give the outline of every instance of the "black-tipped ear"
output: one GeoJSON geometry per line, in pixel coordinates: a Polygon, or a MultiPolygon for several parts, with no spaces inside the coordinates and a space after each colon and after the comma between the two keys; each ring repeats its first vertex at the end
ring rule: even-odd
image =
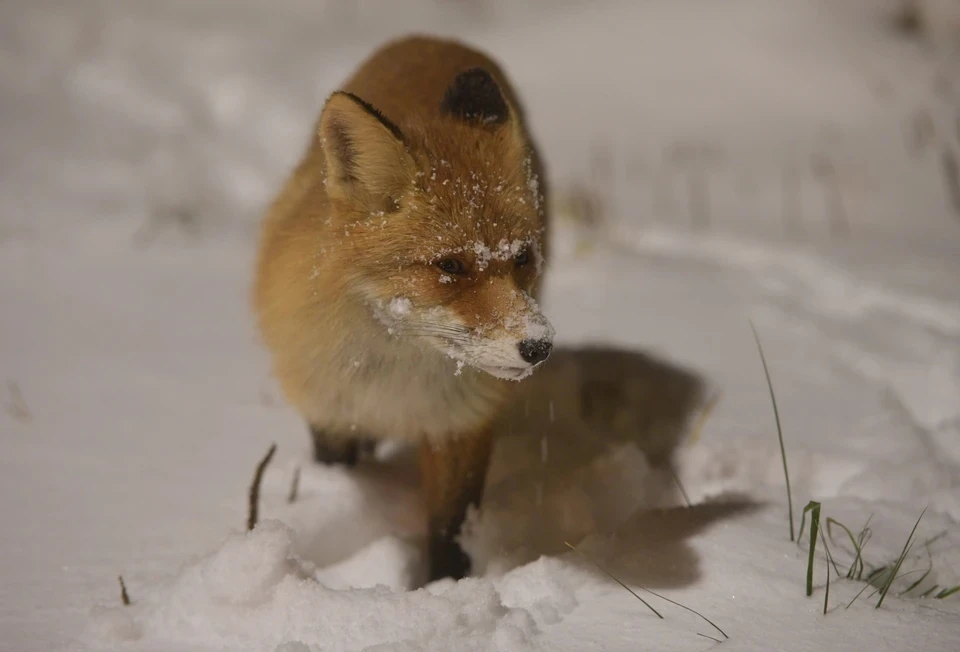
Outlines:
{"type": "Polygon", "coordinates": [[[352,100],[380,122],[397,140],[403,142],[405,138],[398,126],[387,118],[375,107],[366,101],[354,94],[346,91],[340,91],[336,94],[344,95],[352,100]]]}
{"type": "Polygon", "coordinates": [[[475,68],[459,73],[445,93],[441,105],[442,112],[479,125],[501,125],[509,119],[510,111],[498,85],[489,72],[481,68],[475,68]]]}

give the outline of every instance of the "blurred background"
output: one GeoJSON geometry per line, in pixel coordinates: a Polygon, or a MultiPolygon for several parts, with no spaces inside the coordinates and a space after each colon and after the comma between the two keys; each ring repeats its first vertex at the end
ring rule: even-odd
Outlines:
{"type": "MultiPolygon", "coordinates": [[[[271,440],[280,448],[264,486],[272,515],[284,499],[292,469],[310,458],[305,425],[282,401],[255,333],[248,302],[255,238],[264,209],[304,150],[323,101],[373,49],[389,39],[413,32],[456,37],[488,51],[514,80],[545,158],[561,244],[546,301],[563,345],[589,340],[659,353],[700,373],[725,391],[701,440],[679,467],[693,499],[725,490],[781,490],[781,462],[771,422],[769,396],[745,315],[756,317],[781,395],[797,495],[847,495],[928,505],[959,515],[960,270],[960,0],[1,0],[0,5],[0,383],[0,508],[5,534],[0,539],[0,626],[49,651],[84,627],[94,603],[116,604],[114,577],[122,571],[136,595],[243,523],[250,470],[271,440]]],[[[302,528],[331,559],[355,544],[336,541],[345,528],[373,539],[392,527],[377,496],[391,496],[398,519],[410,520],[418,493],[391,487],[371,498],[344,476],[305,466],[302,528]]],[[[640,476],[627,456],[618,475],[599,465],[593,471],[640,501],[640,476]]],[[[532,479],[518,472],[503,485],[525,487],[532,479]]]]}
{"type": "Polygon", "coordinates": [[[335,0],[5,0],[0,11],[1,238],[53,237],[64,242],[148,246],[160,240],[253,236],[263,208],[303,149],[323,100],[375,46],[406,32],[426,32],[458,37],[492,52],[515,80],[546,158],[558,211],[582,225],[738,232],[828,246],[837,240],[891,239],[940,249],[960,232],[958,69],[960,0],[530,0],[408,0],[403,2],[335,0]]]}

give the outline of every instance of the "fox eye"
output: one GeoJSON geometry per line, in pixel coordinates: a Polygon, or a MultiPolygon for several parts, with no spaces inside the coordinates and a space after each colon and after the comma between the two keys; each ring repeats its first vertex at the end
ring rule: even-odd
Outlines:
{"type": "Polygon", "coordinates": [[[464,266],[461,260],[454,258],[443,258],[436,263],[436,266],[442,271],[448,274],[458,275],[464,273],[464,266]]]}
{"type": "Polygon", "coordinates": [[[531,256],[528,248],[523,248],[515,257],[515,265],[518,267],[522,267],[528,264],[530,261],[531,256]]]}

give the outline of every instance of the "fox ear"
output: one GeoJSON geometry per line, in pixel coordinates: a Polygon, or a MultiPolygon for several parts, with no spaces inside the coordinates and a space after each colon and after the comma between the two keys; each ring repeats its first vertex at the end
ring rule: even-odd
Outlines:
{"type": "Polygon", "coordinates": [[[441,102],[441,112],[480,126],[500,126],[510,119],[510,109],[497,83],[487,70],[480,68],[472,68],[458,74],[447,89],[441,102]]]}
{"type": "Polygon", "coordinates": [[[400,196],[415,176],[415,164],[407,150],[403,135],[399,128],[371,105],[353,94],[341,91],[333,94],[327,101],[320,118],[319,131],[325,158],[327,191],[331,198],[353,200],[374,209],[393,211],[400,196]]]}

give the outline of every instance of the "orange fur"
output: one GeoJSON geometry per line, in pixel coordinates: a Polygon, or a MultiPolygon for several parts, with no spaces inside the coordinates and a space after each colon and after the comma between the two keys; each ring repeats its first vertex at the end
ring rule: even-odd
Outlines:
{"type": "MultiPolygon", "coordinates": [[[[303,158],[271,206],[263,224],[253,295],[259,326],[286,399],[305,416],[319,445],[339,450],[356,437],[392,438],[476,453],[481,474],[485,471],[488,447],[468,443],[482,440],[512,392],[506,379],[522,379],[537,364],[517,352],[518,341],[550,341],[553,331],[535,303],[546,253],[546,207],[542,168],[515,94],[499,66],[482,53],[453,41],[412,36],[386,45],[372,55],[326,103],[303,158]],[[471,77],[466,71],[479,68],[487,74],[471,77]],[[456,274],[443,271],[453,263],[456,274]]],[[[428,501],[434,529],[440,512],[456,517],[443,528],[456,532],[465,507],[457,500],[478,501],[468,490],[452,490],[444,480],[446,506],[435,496],[428,501]]],[[[444,455],[424,455],[433,475],[442,474],[444,455]]]]}

